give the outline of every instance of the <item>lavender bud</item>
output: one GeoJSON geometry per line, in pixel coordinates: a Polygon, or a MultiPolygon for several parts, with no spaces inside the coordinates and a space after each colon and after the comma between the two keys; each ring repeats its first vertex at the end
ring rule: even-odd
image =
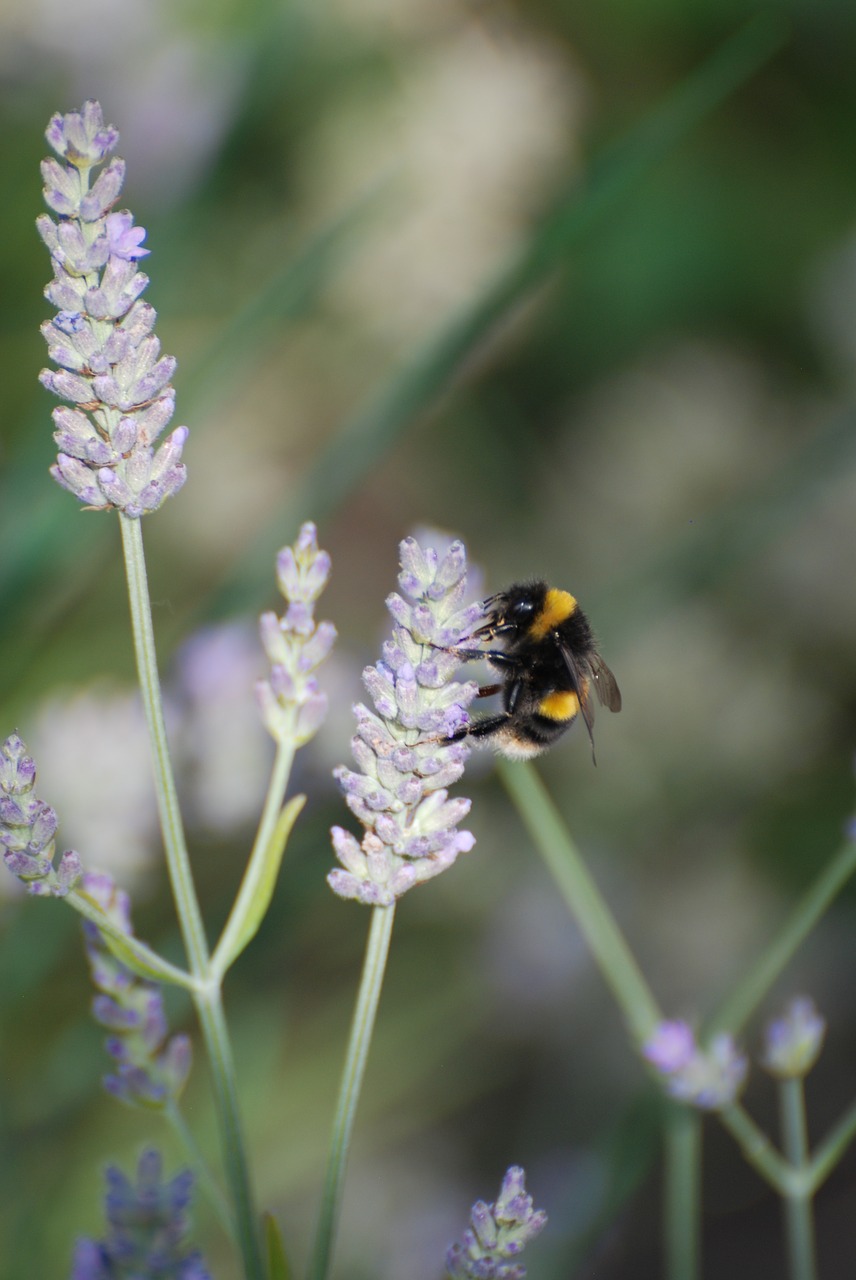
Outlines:
{"type": "Polygon", "coordinates": [[[382,660],[362,674],[378,715],[361,706],[356,707],[357,734],[351,745],[360,773],[341,767],[334,771],[347,803],[367,831],[360,846],[337,827],[333,832],[333,847],[344,868],[331,871],[327,881],[338,895],[372,905],[390,905],[402,892],[444,870],[475,843],[472,834],[455,830],[471,806],[467,799],[449,800],[446,788],[460,776],[469,749],[464,742],[445,742],[447,724],[462,728],[467,722],[466,709],[478,686],[451,681],[459,660],[436,645],[438,636],[465,634],[480,614],[479,606],[462,607],[466,591],[466,557],[462,543],[455,543],[442,560],[432,548],[424,550],[411,538],[401,543],[400,595],[393,593],[386,602],[394,621],[392,640],[384,644],[382,660]]]}
{"type": "Polygon", "coordinates": [[[643,1056],[655,1068],[665,1091],[669,1096],[703,1110],[719,1111],[735,1102],[745,1082],[748,1069],[747,1059],[737,1048],[732,1037],[724,1033],[715,1036],[705,1048],[700,1047],[692,1030],[687,1023],[679,1021],[665,1021],[659,1024],[643,1049],[643,1056]]]}
{"type": "Polygon", "coordinates": [[[315,623],[314,604],[330,576],[330,556],[318,549],[315,525],[308,521],[302,526],[294,546],[282,549],[277,556],[277,581],[288,605],[282,618],[270,611],[260,617],[260,637],[272,667],[269,678],[258,682],[256,691],[263,724],[280,744],[291,740],[300,747],[314,736],[326,716],[327,701],[312,674],[328,655],[336,638],[335,628],[328,622],[315,623]]]}
{"type": "Polygon", "coordinates": [[[107,1191],[105,1201],[108,1230],[104,1240],[80,1239],[75,1246],[71,1280],[131,1280],[135,1277],[157,1277],[161,1280],[212,1280],[199,1252],[187,1250],[183,1242],[187,1231],[187,1211],[190,1205],[193,1177],[187,1169],[168,1182],[162,1182],[162,1159],[157,1151],[150,1149],[144,1152],[138,1163],[136,1185],[124,1176],[117,1167],[109,1167],[106,1173],[107,1191]]]}
{"type": "Polygon", "coordinates": [[[55,276],[45,293],[60,313],[43,328],[51,358],[61,369],[43,371],[39,379],[54,395],[79,407],[54,409],[55,439],[60,452],[50,474],[89,509],[119,509],[132,519],[156,510],[183,485],[187,473],[179,460],[188,429],[179,427],[157,451],[152,446],[172,417],[174,358],[161,356],[153,329],[155,310],[138,300],[149,280],[134,264],[151,251],[142,247],[145,228],[135,226],[130,211],[111,211],[121,191],[125,172],[124,161],[112,158],[90,186],[91,168],[101,164],[118,143],[118,132],[105,124],[99,103],[90,100],[80,112],[54,116],[47,130],[48,141],[66,163],[50,159],[42,164],[46,202],[59,217],[58,223],[43,214],[36,222],[39,232],[50,252],[55,276]]]}
{"type": "Polygon", "coordinates": [[[793,999],[781,1017],[773,1020],[766,1027],[764,1038],[764,1048],[761,1059],[762,1065],[775,1076],[783,1078],[803,1077],[812,1069],[820,1053],[826,1033],[826,1023],[810,997],[801,997],[793,999]]]}
{"type": "Polygon", "coordinates": [[[506,1172],[496,1204],[489,1204],[479,1201],[472,1206],[470,1226],[463,1234],[463,1241],[452,1245],[447,1252],[445,1262],[447,1276],[452,1280],[525,1280],[526,1268],[516,1261],[525,1246],[540,1233],[547,1221],[545,1211],[534,1209],[532,1198],[525,1191],[525,1174],[522,1168],[513,1166],[506,1172]]]}

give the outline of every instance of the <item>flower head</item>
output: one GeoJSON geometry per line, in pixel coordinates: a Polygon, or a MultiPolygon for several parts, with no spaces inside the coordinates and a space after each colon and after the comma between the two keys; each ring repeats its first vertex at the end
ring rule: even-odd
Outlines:
{"type": "Polygon", "coordinates": [[[57,309],[55,318],[41,325],[51,359],[60,368],[41,371],[42,384],[67,404],[53,410],[58,457],[51,474],[90,509],[117,508],[134,518],[154,510],[183,485],[187,474],[180,459],[188,428],[177,427],[157,450],[153,446],[173,416],[175,396],[170,382],[176,361],[162,354],[154,332],[155,310],[140,299],[149,279],[135,267],[137,260],[150,252],[142,247],[145,229],[134,225],[130,211],[113,211],[124,181],[124,161],[112,158],[92,183],[91,170],[108,158],[118,142],[118,131],[104,123],[100,104],[89,100],[79,112],[53,116],[45,136],[64,164],[52,158],[43,161],[44,198],[58,220],[41,214],[36,227],[50,252],[55,276],[44,292],[57,309]]]}
{"type": "Polygon", "coordinates": [[[161,1280],[210,1280],[210,1275],[198,1251],[188,1252],[182,1242],[187,1230],[187,1213],[193,1182],[192,1174],[186,1169],[167,1182],[162,1182],[162,1158],[156,1150],[144,1151],[138,1163],[136,1184],[114,1166],[106,1170],[107,1191],[105,1201],[108,1229],[105,1240],[80,1239],[76,1246],[70,1280],[137,1280],[141,1277],[157,1277],[161,1280]]]}
{"type": "Polygon", "coordinates": [[[336,639],[336,630],[331,622],[315,623],[314,605],[327,583],[331,565],[329,553],[318,549],[315,524],[305,522],[294,546],[282,548],[277,557],[278,586],[287,603],[287,610],[281,618],[271,611],[261,616],[260,631],[263,645],[271,664],[270,677],[257,683],[257,696],[264,724],[276,741],[303,745],[316,733],[326,715],[327,697],[320,689],[314,673],[330,652],[336,639]]]}
{"type": "Polygon", "coordinates": [[[10,871],[22,881],[31,895],[65,897],[78,883],[83,872],[79,856],[74,850],[65,851],[56,867],[54,862],[57,816],[54,810],[35,795],[36,767],[21,738],[16,734],[11,734],[0,747],[0,844],[5,862],[10,871]]]}
{"type": "Polygon", "coordinates": [[[766,1026],[761,1064],[775,1076],[784,1078],[805,1076],[815,1064],[820,1053],[826,1033],[826,1023],[810,997],[800,997],[792,1000],[781,1017],[773,1020],[766,1026]]]}
{"type": "Polygon", "coordinates": [[[687,1023],[675,1020],[660,1023],[644,1047],[643,1056],[656,1069],[667,1095],[704,1110],[721,1110],[735,1101],[745,1081],[748,1067],[746,1058],[737,1048],[732,1037],[724,1033],[714,1037],[706,1047],[700,1047],[692,1030],[687,1023]]]}
{"type": "MultiPolygon", "coordinates": [[[[99,993],[93,998],[92,1015],[109,1033],[104,1045],[115,1063],[115,1069],[104,1077],[103,1083],[108,1092],[128,1104],[158,1109],[179,1095],[191,1069],[191,1045],[187,1036],[177,1035],[167,1040],[168,1028],[160,988],[154,983],[137,976],[116,958],[96,925],[86,919],[83,924],[86,951],[93,983],[99,993]]],[[[132,934],[129,897],[106,875],[86,874],[80,887],[124,933],[132,934]]]]}
{"type": "Polygon", "coordinates": [[[525,1192],[525,1174],[522,1168],[513,1166],[507,1170],[496,1203],[491,1205],[478,1200],[472,1207],[470,1225],[464,1233],[463,1242],[453,1244],[447,1252],[445,1261],[447,1276],[452,1280],[523,1280],[527,1271],[517,1260],[525,1245],[537,1236],[546,1224],[547,1218],[544,1210],[534,1210],[532,1198],[525,1192]]]}
{"type": "Polygon", "coordinates": [[[466,554],[462,543],[456,541],[441,559],[433,549],[423,551],[412,537],[401,542],[400,594],[390,595],[386,604],[394,620],[392,639],[384,644],[381,661],[363,672],[363,681],[374,703],[375,713],[361,704],[355,708],[357,731],[351,746],[360,772],[342,766],[334,771],[347,803],[366,830],[361,843],[341,827],[332,828],[333,847],[344,868],[331,871],[327,881],[338,895],[372,905],[389,905],[411,887],[441,872],[475,844],[471,832],[456,829],[471,807],[468,799],[448,799],[448,787],[461,776],[469,750],[465,742],[447,740],[467,724],[466,708],[478,689],[474,683],[460,684],[451,679],[460,662],[450,650],[468,633],[481,613],[480,605],[463,606],[466,590],[466,554]]]}

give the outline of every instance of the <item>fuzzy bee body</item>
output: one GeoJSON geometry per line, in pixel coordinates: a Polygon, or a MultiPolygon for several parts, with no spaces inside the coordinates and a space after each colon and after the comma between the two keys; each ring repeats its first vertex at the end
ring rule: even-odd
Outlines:
{"type": "Polygon", "coordinates": [[[593,728],[594,714],[593,693],[599,702],[614,713],[621,709],[621,697],[615,678],[599,654],[589,621],[571,593],[549,587],[544,580],[514,585],[484,601],[487,621],[468,638],[488,648],[460,646],[454,651],[465,661],[485,658],[503,678],[500,683],[480,688],[478,697],[501,693],[503,712],[475,720],[456,736],[490,740],[497,750],[511,759],[531,758],[542,753],[566,732],[578,715],[582,715],[594,750],[593,728]]]}

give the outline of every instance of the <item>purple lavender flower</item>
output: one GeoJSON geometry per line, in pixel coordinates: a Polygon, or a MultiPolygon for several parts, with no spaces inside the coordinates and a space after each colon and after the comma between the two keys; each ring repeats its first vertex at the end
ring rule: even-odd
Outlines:
{"type": "Polygon", "coordinates": [[[452,1280],[524,1280],[526,1269],[517,1260],[524,1247],[541,1232],[548,1219],[544,1210],[534,1210],[532,1198],[525,1192],[525,1174],[523,1168],[512,1166],[507,1170],[502,1183],[500,1194],[495,1204],[475,1203],[472,1208],[470,1225],[464,1233],[463,1242],[453,1244],[447,1251],[445,1262],[447,1276],[452,1280]]]}
{"type": "Polygon", "coordinates": [[[660,1023],[644,1047],[643,1056],[656,1069],[667,1095],[703,1110],[721,1110],[734,1102],[743,1086],[748,1068],[747,1059],[737,1048],[732,1037],[725,1033],[715,1036],[705,1048],[700,1047],[692,1030],[687,1023],[675,1020],[660,1023]]]}
{"type": "Polygon", "coordinates": [[[382,660],[363,672],[363,681],[375,704],[376,714],[361,704],[356,707],[357,731],[351,745],[359,773],[342,766],[334,771],[347,803],[366,830],[361,843],[347,831],[335,826],[332,832],[333,847],[343,867],[328,874],[328,883],[338,895],[370,905],[389,905],[409,888],[443,871],[475,844],[472,833],[455,829],[470,809],[468,799],[448,799],[448,787],[462,775],[469,749],[465,741],[444,741],[467,724],[466,708],[478,689],[474,683],[461,684],[451,680],[460,660],[447,651],[469,633],[482,612],[479,605],[462,606],[466,593],[466,555],[463,543],[455,542],[441,559],[433,549],[422,550],[413,538],[401,542],[400,594],[391,594],[386,603],[394,620],[393,637],[383,645],[382,660]]]}
{"type": "Polygon", "coordinates": [[[280,618],[272,610],[260,618],[261,640],[271,664],[270,677],[257,683],[257,698],[265,726],[277,742],[302,746],[316,733],[327,713],[327,697],[320,689],[314,673],[330,652],[336,639],[336,630],[331,622],[315,623],[313,606],[328,582],[331,564],[329,554],[318,549],[315,524],[306,521],[301,528],[295,545],[280,550],[277,559],[277,576],[279,588],[287,603],[286,613],[280,618]]]}
{"type": "Polygon", "coordinates": [[[82,871],[79,855],[73,850],[65,851],[56,867],[54,861],[57,818],[55,811],[35,795],[36,769],[23,741],[16,733],[8,737],[0,748],[0,844],[5,862],[10,871],[22,881],[31,895],[64,897],[79,883],[82,871]]]}
{"type": "Polygon", "coordinates": [[[156,452],[153,446],[173,416],[175,396],[170,383],[176,360],[162,355],[154,331],[155,309],[139,299],[149,280],[135,265],[149,250],[142,247],[145,231],[128,211],[111,211],[121,192],[125,170],[124,161],[112,158],[93,183],[90,170],[102,163],[118,144],[118,131],[104,123],[100,104],[89,100],[79,112],[53,116],[46,139],[65,163],[49,158],[42,163],[45,200],[59,220],[41,214],[36,227],[50,252],[55,276],[44,292],[59,313],[41,326],[56,370],[43,370],[39,380],[58,397],[72,403],[53,410],[58,457],[51,474],[90,509],[118,508],[134,519],[156,509],[183,485],[187,472],[180,459],[188,428],[177,427],[156,452]]]}
{"type": "Polygon", "coordinates": [[[142,1280],[143,1276],[162,1280],[212,1280],[198,1251],[188,1252],[182,1242],[187,1230],[187,1213],[194,1178],[188,1170],[181,1172],[168,1182],[162,1182],[162,1158],[156,1150],[145,1150],[138,1162],[136,1185],[113,1165],[106,1170],[107,1193],[104,1199],[109,1232],[104,1240],[80,1239],[76,1244],[70,1280],[142,1280]]]}
{"type": "MultiPolygon", "coordinates": [[[[179,1096],[191,1069],[191,1045],[188,1036],[180,1035],[167,1039],[168,1028],[160,988],[154,983],[140,978],[119,961],[109,948],[97,926],[89,921],[83,921],[86,951],[93,983],[98,991],[92,1006],[93,1017],[109,1032],[104,1045],[115,1064],[115,1069],[104,1077],[103,1084],[107,1091],[128,1104],[158,1109],[179,1096]]],[[[122,932],[132,935],[129,897],[106,875],[86,874],[83,879],[82,891],[97,904],[122,932]]]]}
{"type": "Polygon", "coordinates": [[[826,1023],[810,997],[799,997],[792,1000],[781,1017],[770,1021],[765,1031],[762,1065],[775,1076],[785,1078],[805,1076],[815,1064],[820,1053],[826,1033],[826,1023]]]}

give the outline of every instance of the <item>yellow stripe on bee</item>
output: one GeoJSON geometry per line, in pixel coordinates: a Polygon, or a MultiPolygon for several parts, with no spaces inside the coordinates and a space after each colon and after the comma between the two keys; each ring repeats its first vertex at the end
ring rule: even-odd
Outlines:
{"type": "Polygon", "coordinates": [[[533,621],[528,630],[530,637],[534,639],[541,639],[568,619],[577,608],[577,601],[570,593],[556,589],[549,589],[546,594],[543,607],[533,621]]]}
{"type": "Polygon", "coordinates": [[[580,711],[579,699],[576,694],[570,691],[557,691],[546,696],[538,705],[538,713],[546,718],[559,722],[572,720],[580,711]]]}

